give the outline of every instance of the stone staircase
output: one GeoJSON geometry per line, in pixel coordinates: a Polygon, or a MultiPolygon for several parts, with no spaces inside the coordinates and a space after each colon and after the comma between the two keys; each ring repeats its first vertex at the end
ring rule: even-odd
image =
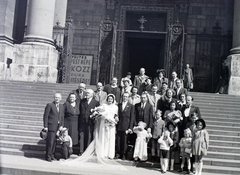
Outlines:
{"type": "MultiPolygon", "coordinates": [[[[27,82],[13,81],[0,81],[0,87],[1,91],[0,100],[0,154],[16,155],[30,157],[44,158],[45,142],[39,138],[39,133],[43,126],[43,114],[45,105],[53,100],[53,96],[56,91],[62,94],[63,98],[62,102],[64,102],[70,91],[77,88],[77,85],[67,84],[52,84],[27,82]]],[[[240,110],[239,105],[240,97],[220,94],[200,93],[192,92],[190,93],[194,98],[194,105],[199,106],[202,116],[206,121],[208,131],[210,135],[210,147],[207,155],[204,159],[204,172],[222,174],[240,174],[240,116],[239,118],[240,110]]],[[[91,88],[95,88],[93,85],[91,88]]]]}

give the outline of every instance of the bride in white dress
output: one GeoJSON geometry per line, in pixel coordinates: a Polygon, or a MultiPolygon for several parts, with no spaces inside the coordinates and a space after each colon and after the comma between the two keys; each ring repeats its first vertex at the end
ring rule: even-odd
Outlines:
{"type": "Polygon", "coordinates": [[[106,102],[92,111],[94,113],[89,117],[94,117],[95,119],[94,139],[93,140],[85,151],[82,155],[82,156],[73,160],[71,160],[63,162],[63,163],[68,165],[71,166],[78,165],[85,162],[90,161],[96,162],[107,165],[121,165],[116,162],[116,161],[110,159],[113,159],[115,155],[115,139],[116,125],[118,121],[118,107],[115,103],[115,97],[112,93],[107,96],[106,102]]]}

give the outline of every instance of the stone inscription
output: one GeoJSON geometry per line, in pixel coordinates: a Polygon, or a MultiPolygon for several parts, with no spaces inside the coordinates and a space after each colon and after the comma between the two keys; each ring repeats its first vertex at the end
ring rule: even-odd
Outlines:
{"type": "Polygon", "coordinates": [[[70,82],[71,83],[82,83],[82,82],[86,84],[90,84],[91,80],[92,63],[93,59],[93,55],[72,55],[71,64],[70,82]]]}

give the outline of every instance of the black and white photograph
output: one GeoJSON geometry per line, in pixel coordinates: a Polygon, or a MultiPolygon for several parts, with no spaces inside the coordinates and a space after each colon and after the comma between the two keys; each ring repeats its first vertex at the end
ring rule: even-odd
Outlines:
{"type": "Polygon", "coordinates": [[[240,0],[0,0],[0,145],[0,174],[5,175],[159,175],[240,175],[240,11],[240,0]]]}

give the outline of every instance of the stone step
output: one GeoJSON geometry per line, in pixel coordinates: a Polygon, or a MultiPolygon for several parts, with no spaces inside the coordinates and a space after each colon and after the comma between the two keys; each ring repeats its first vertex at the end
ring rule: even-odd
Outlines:
{"type": "Polygon", "coordinates": [[[209,145],[209,147],[208,151],[217,152],[223,152],[236,153],[240,153],[240,148],[239,147],[235,147],[223,146],[213,145],[209,145]]]}
{"type": "Polygon", "coordinates": [[[18,120],[8,119],[4,118],[4,120],[2,117],[1,122],[1,123],[8,124],[19,124],[20,126],[23,125],[38,126],[43,126],[43,120],[34,121],[28,120],[30,121],[26,120],[18,120]]]}
{"type": "Polygon", "coordinates": [[[28,120],[35,121],[43,121],[43,116],[26,116],[26,113],[25,115],[23,114],[4,114],[0,115],[0,117],[1,121],[3,119],[8,119],[21,120],[25,120],[30,121],[28,120]]]}
{"type": "Polygon", "coordinates": [[[212,134],[208,137],[210,137],[210,140],[223,140],[227,141],[240,142],[240,136],[232,136],[218,135],[214,135],[212,134]]]}
{"type": "Polygon", "coordinates": [[[206,121],[208,126],[209,125],[216,125],[221,126],[236,127],[240,127],[240,123],[232,122],[230,119],[228,122],[224,121],[212,121],[210,120],[209,122],[208,118],[204,118],[206,121]]]}
{"type": "Polygon", "coordinates": [[[206,126],[207,129],[210,128],[215,130],[219,130],[223,131],[221,130],[228,131],[226,130],[233,131],[239,132],[240,131],[240,127],[234,126],[231,127],[227,126],[213,125],[207,124],[207,128],[206,126]]]}
{"type": "Polygon", "coordinates": [[[3,128],[0,127],[0,133],[3,134],[18,136],[24,136],[29,137],[27,136],[32,137],[40,138],[40,131],[42,130],[36,131],[29,130],[23,129],[24,130],[19,130],[19,126],[17,129],[3,128]]]}
{"type": "Polygon", "coordinates": [[[223,167],[235,167],[239,168],[240,166],[240,161],[238,160],[221,159],[217,158],[218,159],[213,158],[209,158],[205,157],[203,158],[204,164],[203,168],[206,165],[220,166],[223,167]]]}
{"type": "Polygon", "coordinates": [[[207,128],[207,130],[210,136],[211,134],[218,135],[233,136],[240,136],[240,132],[231,131],[227,130],[227,131],[218,130],[207,128]]]}
{"type": "Polygon", "coordinates": [[[231,175],[235,174],[238,175],[240,174],[240,168],[236,167],[232,167],[230,168],[226,166],[221,166],[207,165],[203,165],[203,170],[202,170],[203,172],[214,173],[218,174],[231,175]]]}
{"type": "Polygon", "coordinates": [[[23,130],[38,131],[40,132],[42,130],[43,126],[43,124],[38,126],[23,125],[22,124],[20,128],[19,124],[14,124],[4,123],[0,123],[0,128],[11,129],[15,129],[13,130],[17,129],[21,129],[22,128],[23,130]]]}
{"type": "Polygon", "coordinates": [[[39,112],[25,111],[27,110],[23,111],[16,111],[9,109],[4,109],[6,108],[2,109],[1,110],[2,113],[8,115],[6,114],[10,114],[17,115],[17,114],[29,116],[43,116],[44,110],[43,108],[42,111],[43,112],[39,112]]]}
{"type": "Polygon", "coordinates": [[[4,148],[0,147],[0,154],[16,155],[21,156],[33,158],[40,158],[44,159],[45,157],[45,151],[41,151],[29,150],[24,150],[24,151],[12,148],[4,148]]]}
{"type": "Polygon", "coordinates": [[[218,146],[222,146],[227,147],[225,146],[234,147],[240,147],[240,142],[236,142],[230,141],[232,142],[227,141],[215,140],[210,140],[209,146],[210,145],[218,146]]]}
{"type": "Polygon", "coordinates": [[[234,160],[238,160],[240,163],[239,159],[240,161],[240,154],[235,153],[223,152],[216,152],[208,151],[207,154],[207,158],[222,159],[234,160]]]}
{"type": "Polygon", "coordinates": [[[38,134],[38,137],[25,136],[21,135],[16,135],[2,134],[1,132],[0,136],[0,140],[9,141],[21,142],[32,143],[38,143],[45,144],[45,140],[42,140],[38,134]]]}

